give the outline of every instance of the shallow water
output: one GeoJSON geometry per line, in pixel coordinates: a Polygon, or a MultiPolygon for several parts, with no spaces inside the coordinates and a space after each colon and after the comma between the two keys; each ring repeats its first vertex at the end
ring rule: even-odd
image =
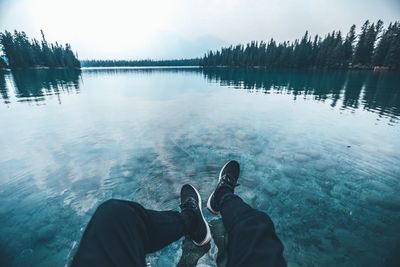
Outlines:
{"type": "MultiPolygon", "coordinates": [[[[228,158],[240,160],[243,171],[237,192],[250,204],[270,215],[285,246],[285,256],[290,266],[383,266],[398,259],[400,247],[400,78],[394,73],[350,72],[299,72],[231,69],[213,69],[202,71],[196,68],[168,69],[86,69],[82,71],[48,70],[5,72],[0,77],[0,266],[65,266],[71,257],[85,225],[98,204],[109,198],[133,199],[152,209],[177,209],[180,186],[187,181],[198,187],[203,197],[207,197],[214,185],[218,170],[228,158]]],[[[178,262],[181,252],[181,242],[177,242],[149,258],[154,266],[171,266],[178,262]]],[[[206,212],[208,219],[215,218],[206,212]]]]}

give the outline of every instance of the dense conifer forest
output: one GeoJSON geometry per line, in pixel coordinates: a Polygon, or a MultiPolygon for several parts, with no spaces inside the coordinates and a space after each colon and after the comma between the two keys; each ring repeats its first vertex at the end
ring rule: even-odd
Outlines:
{"type": "Polygon", "coordinates": [[[162,60],[106,60],[85,60],[81,61],[82,67],[124,67],[131,66],[135,67],[135,66],[139,67],[156,66],[199,66],[200,60],[198,57],[193,59],[184,59],[162,60]]]}
{"type": "Polygon", "coordinates": [[[30,40],[25,32],[14,31],[13,35],[11,32],[5,31],[4,33],[0,33],[0,47],[5,57],[0,57],[0,68],[4,68],[7,67],[13,69],[19,69],[40,67],[57,68],[80,68],[80,63],[76,56],[71,49],[70,44],[61,45],[56,42],[55,44],[46,41],[44,34],[41,30],[42,38],[41,42],[35,39],[30,40]]]}
{"type": "Polygon", "coordinates": [[[120,67],[135,66],[139,67],[154,66],[194,66],[213,67],[217,66],[236,67],[256,67],[279,68],[308,69],[345,69],[349,68],[368,69],[379,67],[385,69],[400,70],[400,22],[391,23],[385,29],[382,20],[372,23],[367,20],[362,26],[358,34],[356,30],[356,26],[352,25],[348,33],[344,37],[341,31],[334,31],[322,37],[317,35],[313,37],[306,31],[302,38],[292,42],[286,41],[279,43],[272,39],[268,42],[260,41],[253,41],[244,45],[240,44],[223,48],[217,51],[210,51],[202,58],[163,60],[84,60],[80,62],[68,43],[64,46],[57,43],[53,44],[47,42],[43,33],[41,42],[35,39],[30,40],[24,32],[14,31],[13,34],[7,31],[0,33],[0,47],[4,55],[0,57],[0,68],[9,68],[13,69],[38,67],[61,68],[98,67],[120,67]]]}
{"type": "Polygon", "coordinates": [[[272,39],[267,43],[263,41],[259,42],[253,41],[244,46],[241,44],[234,46],[227,47],[217,51],[209,51],[202,59],[200,64],[205,67],[221,66],[234,67],[257,67],[280,68],[318,68],[333,69],[362,68],[369,69],[377,66],[395,70],[400,70],[400,22],[390,23],[387,28],[383,28],[383,23],[380,19],[377,23],[372,23],[367,20],[363,25],[359,34],[357,36],[355,24],[352,26],[345,37],[340,31],[334,31],[323,37],[317,36],[311,37],[307,31],[301,39],[297,39],[293,42],[284,41],[286,42],[278,43],[272,39]]]}

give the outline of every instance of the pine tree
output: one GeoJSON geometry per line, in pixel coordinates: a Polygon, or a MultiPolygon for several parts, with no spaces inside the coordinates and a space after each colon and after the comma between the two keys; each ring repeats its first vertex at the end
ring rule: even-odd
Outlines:
{"type": "Polygon", "coordinates": [[[380,20],[375,24],[377,25],[372,24],[369,29],[367,34],[366,47],[365,56],[365,60],[364,65],[366,65],[368,66],[372,64],[372,58],[376,40],[378,35],[382,30],[383,26],[383,22],[380,20]]]}
{"type": "Polygon", "coordinates": [[[393,33],[391,39],[390,45],[386,56],[384,61],[384,65],[387,66],[392,69],[399,70],[400,70],[400,23],[396,22],[393,26],[393,33]]]}
{"type": "Polygon", "coordinates": [[[396,39],[400,38],[398,34],[398,30],[400,27],[400,25],[397,21],[393,24],[391,23],[386,30],[384,30],[381,36],[378,44],[374,52],[373,64],[377,66],[386,66],[390,63],[392,69],[396,65],[395,62],[397,56],[396,51],[396,39]]]}
{"type": "Polygon", "coordinates": [[[355,34],[356,25],[352,25],[349,31],[343,44],[343,52],[344,62],[344,66],[348,66],[352,61],[353,57],[353,53],[354,51],[353,44],[356,38],[356,32],[355,34]]]}
{"type": "Polygon", "coordinates": [[[378,35],[381,31],[383,26],[383,23],[380,19],[375,26],[375,24],[370,24],[368,20],[363,25],[361,34],[360,34],[355,53],[353,64],[357,64],[363,66],[371,66],[375,42],[378,35]]]}
{"type": "Polygon", "coordinates": [[[358,37],[358,41],[356,46],[355,51],[353,63],[354,65],[359,64],[363,65],[365,62],[366,54],[367,54],[366,50],[367,36],[368,29],[370,28],[370,24],[368,19],[363,25],[361,29],[361,32],[358,37]]]}

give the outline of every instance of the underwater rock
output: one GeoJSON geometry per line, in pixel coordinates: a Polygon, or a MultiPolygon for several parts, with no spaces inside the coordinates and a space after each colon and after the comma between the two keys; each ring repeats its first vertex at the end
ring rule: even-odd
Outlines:
{"type": "Polygon", "coordinates": [[[57,232],[57,228],[53,225],[47,225],[43,227],[37,232],[37,236],[36,239],[39,243],[40,242],[48,241],[54,238],[57,232]]]}
{"type": "MultiPolygon", "coordinates": [[[[201,247],[196,246],[189,238],[184,238],[182,245],[182,256],[179,261],[177,267],[188,267],[197,266],[199,259],[203,257],[211,249],[211,244],[201,247]]],[[[217,266],[222,267],[226,266],[227,260],[225,249],[225,245],[227,241],[224,227],[221,219],[216,219],[209,222],[210,229],[212,234],[213,240],[218,249],[217,260],[217,266]]],[[[214,264],[210,262],[208,263],[203,260],[199,264],[202,266],[215,266],[215,262],[214,264]]]]}
{"type": "Polygon", "coordinates": [[[190,239],[186,238],[182,241],[182,256],[177,266],[178,267],[184,267],[195,266],[197,265],[197,261],[210,249],[210,244],[206,245],[207,246],[200,247],[196,246],[190,239]]]}
{"type": "Polygon", "coordinates": [[[19,255],[19,257],[27,257],[32,254],[33,254],[33,249],[28,248],[30,249],[25,249],[22,251],[21,252],[19,255]]]}
{"type": "Polygon", "coordinates": [[[200,258],[197,262],[197,263],[196,267],[217,267],[217,265],[216,258],[217,260],[218,249],[213,239],[210,241],[210,245],[211,247],[207,253],[200,258]]]}
{"type": "Polygon", "coordinates": [[[316,162],[315,160],[314,167],[315,169],[321,172],[323,172],[327,170],[332,167],[332,163],[328,160],[317,160],[316,162]]]}
{"type": "Polygon", "coordinates": [[[334,177],[338,174],[337,173],[336,169],[331,168],[326,171],[326,176],[329,177],[334,177]]]}
{"type": "Polygon", "coordinates": [[[378,206],[384,209],[391,211],[400,211],[400,201],[395,199],[388,200],[386,199],[368,198],[367,197],[367,202],[372,205],[378,206]]]}
{"type": "Polygon", "coordinates": [[[279,191],[275,185],[271,183],[269,184],[267,184],[269,185],[265,187],[260,190],[264,193],[262,194],[266,194],[272,197],[276,196],[279,192],[279,191]]]}
{"type": "Polygon", "coordinates": [[[294,167],[289,166],[284,168],[283,167],[282,171],[285,175],[289,177],[294,178],[297,176],[298,170],[298,169],[294,167]]]}
{"type": "Polygon", "coordinates": [[[305,150],[303,153],[308,156],[314,159],[317,159],[321,157],[321,153],[313,150],[305,150]]]}
{"type": "Polygon", "coordinates": [[[22,266],[32,266],[33,262],[35,261],[35,257],[34,250],[30,248],[22,250],[13,262],[13,265],[22,266]]]}
{"type": "Polygon", "coordinates": [[[381,194],[381,193],[385,192],[387,194],[391,194],[395,193],[395,189],[390,185],[390,183],[378,180],[371,180],[373,179],[369,180],[367,185],[366,186],[369,190],[367,191],[375,191],[381,194]]]}
{"type": "Polygon", "coordinates": [[[294,160],[295,160],[299,162],[305,162],[310,160],[310,157],[304,154],[296,154],[293,156],[294,160]]]}

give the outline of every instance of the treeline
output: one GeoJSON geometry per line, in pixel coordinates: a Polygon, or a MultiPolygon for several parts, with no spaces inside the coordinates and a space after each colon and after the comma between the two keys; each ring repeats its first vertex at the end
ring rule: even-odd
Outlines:
{"type": "Polygon", "coordinates": [[[42,38],[41,42],[35,39],[30,40],[24,31],[20,32],[15,30],[13,34],[7,31],[0,33],[0,47],[6,60],[0,58],[0,66],[7,67],[13,69],[33,68],[38,67],[61,68],[80,68],[80,63],[76,56],[71,49],[71,47],[68,43],[64,46],[57,43],[48,43],[42,31],[41,30],[42,38]]]}
{"type": "Polygon", "coordinates": [[[362,68],[370,68],[378,66],[396,70],[400,70],[400,22],[391,23],[385,30],[381,20],[375,23],[371,23],[367,20],[363,25],[359,34],[356,34],[356,25],[352,26],[346,36],[342,36],[341,31],[334,31],[328,34],[323,38],[317,35],[312,38],[307,31],[301,39],[297,39],[293,42],[284,41],[286,42],[278,43],[272,39],[267,43],[263,41],[259,42],[255,41],[250,42],[245,46],[241,44],[224,48],[218,51],[209,51],[202,59],[200,63],[203,67],[214,66],[245,67],[293,68],[322,68],[329,69],[362,68]]]}
{"type": "Polygon", "coordinates": [[[199,66],[200,60],[198,57],[193,59],[184,59],[162,60],[82,60],[81,63],[82,67],[131,67],[164,66],[199,66]]]}

